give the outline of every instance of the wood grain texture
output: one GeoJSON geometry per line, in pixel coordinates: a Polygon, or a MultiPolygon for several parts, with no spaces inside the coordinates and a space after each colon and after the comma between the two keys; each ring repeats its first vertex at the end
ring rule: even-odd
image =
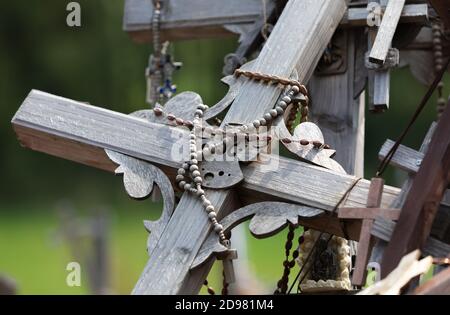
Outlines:
{"type": "MultiPolygon", "coordinates": [[[[396,223],[394,222],[380,217],[374,222],[372,230],[372,235],[383,241],[389,242],[393,233],[396,223]]],[[[426,241],[422,251],[424,255],[430,255],[434,257],[445,257],[449,255],[450,251],[450,245],[443,242],[432,237],[429,237],[426,241]]]]}
{"type": "MultiPolygon", "coordinates": [[[[322,54],[344,14],[346,10],[345,1],[341,0],[328,1],[322,0],[303,0],[301,1],[289,1],[286,6],[280,18],[281,23],[277,23],[257,60],[253,64],[251,70],[287,78],[291,77],[292,73],[297,70],[299,82],[306,82],[312,74],[322,54]]],[[[281,92],[281,88],[247,80],[242,87],[243,92],[239,94],[229,112],[232,121],[226,117],[225,122],[242,123],[253,121],[257,114],[269,110],[275,103],[281,92]]]]}
{"type": "MultiPolygon", "coordinates": [[[[161,29],[162,38],[169,41],[230,36],[235,35],[230,29],[229,25],[251,25],[262,15],[262,2],[258,0],[233,0],[225,2],[221,0],[197,0],[189,3],[189,7],[187,10],[185,0],[169,0],[169,8],[163,9],[161,29]]],[[[124,31],[128,32],[133,40],[140,43],[150,42],[152,35],[151,24],[153,12],[153,5],[151,0],[125,0],[123,26],[124,31]]],[[[405,6],[400,19],[400,23],[412,23],[425,24],[428,19],[428,8],[426,4],[410,4],[405,6]]],[[[341,27],[367,26],[367,9],[363,8],[349,8],[340,22],[341,27]]],[[[268,12],[273,0],[266,0],[268,12]]]]}
{"type": "MultiPolygon", "coordinates": [[[[90,166],[113,172],[118,167],[105,155],[104,148],[156,164],[173,180],[175,169],[181,166],[181,162],[174,158],[171,153],[175,146],[184,145],[184,136],[180,142],[178,137],[167,137],[171,133],[188,136],[186,130],[158,124],[126,115],[37,91],[32,91],[12,120],[13,126],[22,145],[31,149],[84,163],[90,166]]],[[[250,202],[254,200],[264,201],[271,197],[299,203],[326,210],[331,210],[356,178],[349,175],[337,174],[326,169],[286,158],[268,155],[262,155],[258,161],[242,166],[245,179],[241,186],[243,199],[250,202]]],[[[355,187],[342,207],[365,207],[369,182],[361,179],[355,187]]],[[[387,207],[400,192],[397,188],[386,186],[381,207],[387,207]]]]}
{"type": "Polygon", "coordinates": [[[71,160],[110,171],[113,171],[116,167],[110,160],[108,163],[104,149],[108,149],[147,161],[175,168],[180,167],[185,156],[172,151],[174,143],[179,141],[177,147],[182,151],[187,150],[188,136],[188,129],[174,128],[149,122],[145,120],[67,99],[42,92],[33,90],[27,97],[13,118],[12,123],[21,144],[34,150],[41,151],[71,160]]]}
{"type": "Polygon", "coordinates": [[[308,84],[311,101],[310,114],[310,119],[319,126],[322,132],[326,143],[337,151],[333,159],[337,161],[344,169],[348,173],[363,177],[364,153],[365,105],[364,94],[355,96],[355,92],[356,60],[357,50],[364,47],[355,47],[356,36],[360,36],[355,30],[347,30],[348,34],[347,47],[341,47],[345,58],[347,58],[347,71],[341,74],[322,76],[314,75],[308,84]]]}
{"type": "MultiPolygon", "coordinates": [[[[424,154],[420,152],[410,148],[403,145],[400,145],[390,161],[390,165],[397,167],[409,173],[417,173],[424,157],[424,154]]],[[[378,154],[378,158],[381,160],[385,158],[388,153],[393,146],[395,142],[389,139],[383,144],[383,145],[378,154]]]]}
{"type": "MultiPolygon", "coordinates": [[[[307,69],[314,67],[318,54],[322,52],[331,36],[330,32],[334,31],[346,8],[344,1],[309,1],[292,1],[288,3],[280,18],[283,23],[277,23],[271,35],[260,54],[252,66],[252,70],[288,77],[295,71],[296,67],[307,69]],[[300,36],[302,27],[306,30],[316,32],[315,36],[300,36]],[[304,17],[304,24],[299,25],[297,18],[304,17]],[[295,27],[298,33],[292,31],[295,27]]],[[[210,228],[210,224],[200,204],[194,196],[184,194],[155,251],[133,292],[137,294],[162,294],[179,293],[187,287],[195,288],[188,282],[200,283],[202,279],[193,278],[188,274],[188,269],[201,245],[206,238],[210,228]],[[181,234],[192,241],[188,244],[176,235],[181,234]],[[190,225],[183,222],[193,220],[194,224],[190,225]],[[154,265],[151,259],[157,259],[158,263],[154,265]]],[[[281,93],[280,89],[247,80],[243,85],[222,123],[222,127],[230,123],[249,123],[256,117],[260,117],[271,108],[281,93]]],[[[226,203],[227,197],[233,194],[232,191],[210,191],[218,200],[211,200],[217,209],[232,210],[226,203]]],[[[207,271],[195,274],[203,277],[207,271]]],[[[207,262],[205,268],[211,267],[211,263],[207,262]]]]}
{"type": "MultiPolygon", "coordinates": [[[[373,225],[373,219],[364,219],[362,223],[361,232],[358,245],[355,267],[352,277],[352,284],[358,286],[362,286],[365,284],[367,275],[367,266],[373,246],[375,241],[372,236],[371,232],[373,225]]],[[[367,208],[377,208],[380,206],[381,202],[384,184],[384,180],[381,178],[373,178],[371,181],[368,195],[366,205],[367,208]]]]}
{"type": "MultiPolygon", "coordinates": [[[[171,0],[166,2],[162,9],[161,31],[162,39],[171,41],[176,40],[215,37],[231,35],[232,33],[223,26],[229,24],[251,24],[259,17],[262,12],[262,2],[259,0],[228,0],[225,2],[222,0],[198,0],[187,3],[186,0],[171,0]]],[[[125,3],[123,23],[123,29],[128,32],[135,41],[142,42],[150,41],[152,35],[151,30],[151,23],[154,9],[152,0],[126,0],[125,3]]]]}
{"type": "MultiPolygon", "coordinates": [[[[427,4],[423,3],[417,4],[409,4],[405,5],[401,14],[399,23],[410,23],[425,24],[428,20],[428,8],[427,4]]],[[[341,26],[367,26],[367,18],[368,12],[366,7],[361,7],[359,8],[349,8],[341,22],[341,26]]]]}
{"type": "MultiPolygon", "coordinates": [[[[396,208],[401,208],[405,201],[414,179],[416,173],[409,173],[408,177],[402,186],[400,194],[396,197],[394,201],[389,207],[396,208]]],[[[375,261],[381,264],[383,253],[387,245],[387,242],[379,239],[376,243],[374,248],[372,252],[372,261],[375,261]]],[[[437,124],[433,122],[430,127],[421,145],[419,152],[424,153],[426,152],[431,141],[431,139],[437,124]]],[[[382,225],[385,220],[376,223],[382,225]]],[[[395,223],[391,221],[387,221],[390,222],[395,225],[395,223]]]]}
{"type": "MultiPolygon", "coordinates": [[[[189,270],[203,242],[211,230],[211,225],[202,205],[200,200],[188,194],[183,195],[171,219],[170,220],[140,278],[133,291],[133,294],[148,294],[152,295],[175,294],[179,294],[182,288],[186,286],[191,280],[189,270]]],[[[232,209],[237,206],[233,201],[233,190],[227,190],[223,191],[206,190],[209,199],[215,206],[219,217],[228,209],[232,209]]]]}
{"type": "Polygon", "coordinates": [[[374,43],[369,56],[369,60],[374,63],[380,64],[384,64],[395,33],[405,4],[405,0],[389,0],[385,11],[374,43]]]}
{"type": "Polygon", "coordinates": [[[390,220],[397,220],[400,213],[400,209],[393,209],[371,208],[340,208],[338,214],[338,218],[349,219],[375,219],[380,216],[390,220]]]}
{"type": "Polygon", "coordinates": [[[441,117],[435,130],[428,149],[418,172],[411,187],[392,236],[391,241],[384,252],[382,264],[382,275],[386,275],[396,266],[403,255],[417,248],[421,248],[428,237],[438,208],[449,182],[450,158],[450,139],[448,135],[450,134],[450,106],[447,106],[441,117]]]}
{"type": "MultiPolygon", "coordinates": [[[[300,218],[306,219],[315,217],[324,213],[324,211],[304,206],[279,202],[263,202],[249,205],[233,212],[220,221],[226,232],[230,232],[234,228],[240,224],[250,219],[249,229],[254,236],[258,238],[266,238],[275,235],[286,227],[288,223],[298,225],[300,218]]],[[[203,244],[196,258],[191,267],[193,270],[204,263],[207,259],[213,255],[220,255],[227,251],[227,248],[220,244],[215,234],[212,230],[209,237],[203,244]]]]}

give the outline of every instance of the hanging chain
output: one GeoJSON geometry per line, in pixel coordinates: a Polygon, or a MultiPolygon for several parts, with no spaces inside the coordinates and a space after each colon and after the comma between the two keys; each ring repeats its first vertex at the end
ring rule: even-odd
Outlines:
{"type": "MultiPolygon", "coordinates": [[[[273,109],[271,109],[258,119],[255,119],[253,122],[226,130],[216,127],[202,127],[202,120],[204,116],[204,112],[208,109],[207,105],[199,104],[195,112],[193,121],[187,121],[172,114],[166,114],[167,119],[179,126],[184,126],[191,129],[189,140],[190,160],[183,163],[182,167],[177,170],[176,182],[179,188],[186,192],[197,196],[201,201],[207,215],[212,224],[214,232],[218,235],[220,243],[231,250],[231,244],[229,240],[226,236],[224,227],[218,222],[216,209],[202,188],[203,179],[198,166],[200,160],[210,157],[217,154],[223,154],[225,147],[234,146],[235,139],[240,138],[239,134],[244,135],[246,139],[250,139],[251,135],[255,134],[257,140],[263,140],[269,143],[273,138],[269,135],[263,138],[258,135],[259,128],[265,126],[270,126],[273,120],[279,117],[283,117],[286,110],[298,97],[301,92],[303,94],[304,100],[308,101],[307,89],[297,81],[259,73],[244,71],[238,69],[234,74],[238,77],[242,75],[254,80],[263,82],[269,84],[274,83],[290,87],[277,103],[273,109]],[[208,134],[220,134],[225,136],[225,140],[213,143],[209,142],[204,145],[197,138],[208,128],[208,134]]],[[[222,293],[227,295],[230,281],[225,275],[226,273],[224,268],[223,288],[222,293]]],[[[289,263],[289,253],[287,253],[287,261],[286,265],[292,268],[298,255],[298,251],[296,249],[293,260],[289,263]]],[[[165,114],[162,108],[157,107],[152,110],[157,118],[165,114]]],[[[314,148],[318,150],[326,148],[323,144],[315,143],[318,141],[313,141],[314,148]]],[[[292,244],[293,232],[289,234],[290,239],[285,249],[290,251],[292,244]]],[[[229,268],[227,272],[233,269],[231,265],[232,260],[228,259],[226,264],[229,268]]],[[[287,289],[287,283],[282,287],[285,293],[287,289]]],[[[208,286],[208,292],[212,291],[208,286]]],[[[284,142],[288,140],[283,139],[284,142]]],[[[205,284],[207,287],[207,280],[205,284]]]]}
{"type": "MultiPolygon", "coordinates": [[[[300,235],[298,239],[298,245],[296,249],[292,253],[292,260],[289,260],[290,256],[290,251],[292,247],[292,242],[294,238],[296,228],[293,224],[289,224],[289,230],[287,235],[287,239],[285,245],[285,259],[283,263],[283,274],[281,278],[277,283],[277,288],[273,294],[286,294],[288,289],[289,281],[289,277],[291,270],[296,264],[296,259],[298,258],[300,245],[304,242],[304,234],[300,235]]],[[[304,229],[305,232],[308,229],[304,229]]]]}
{"type": "MultiPolygon", "coordinates": [[[[443,38],[443,30],[442,21],[438,20],[432,23],[433,41],[433,48],[435,67],[435,72],[438,73],[441,71],[444,66],[443,53],[442,36],[443,38]]],[[[437,119],[438,121],[444,110],[446,105],[446,101],[443,94],[444,83],[442,79],[438,84],[437,89],[438,94],[437,107],[437,119]]]]}
{"type": "Polygon", "coordinates": [[[172,75],[174,71],[179,69],[183,64],[179,62],[174,62],[172,57],[168,52],[170,43],[166,41],[161,45],[161,13],[163,2],[165,0],[153,0],[153,4],[154,8],[152,21],[153,49],[153,54],[150,55],[148,68],[146,69],[147,85],[147,102],[153,106],[158,102],[162,104],[166,103],[176,91],[176,86],[172,82],[172,75]]]}

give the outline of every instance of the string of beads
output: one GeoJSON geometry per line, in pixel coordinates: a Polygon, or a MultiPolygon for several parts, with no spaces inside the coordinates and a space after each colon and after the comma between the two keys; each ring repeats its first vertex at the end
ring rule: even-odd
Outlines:
{"type": "MultiPolygon", "coordinates": [[[[444,66],[443,54],[442,37],[442,23],[439,21],[437,21],[432,24],[433,44],[433,48],[435,67],[435,72],[438,73],[441,71],[444,66]]],[[[440,81],[437,87],[438,94],[437,109],[437,115],[438,121],[446,106],[446,101],[443,95],[444,82],[440,81]]]]}
{"type": "Polygon", "coordinates": [[[304,242],[304,238],[303,234],[299,236],[298,241],[298,246],[292,253],[292,260],[289,260],[290,256],[290,252],[293,244],[292,244],[295,234],[296,227],[289,223],[289,230],[287,235],[287,239],[285,245],[285,259],[283,262],[283,274],[281,278],[277,283],[277,288],[273,294],[286,294],[288,289],[289,280],[289,276],[292,268],[296,265],[296,260],[299,255],[299,249],[300,245],[304,242]]]}
{"type": "MultiPolygon", "coordinates": [[[[191,130],[189,137],[190,160],[184,163],[177,171],[176,181],[179,188],[185,191],[196,195],[201,200],[205,210],[213,226],[213,230],[218,234],[221,243],[229,248],[230,244],[225,236],[223,226],[218,223],[216,210],[202,188],[203,179],[199,170],[198,164],[200,159],[216,154],[223,154],[225,147],[235,140],[235,135],[244,134],[248,138],[257,131],[260,127],[270,125],[273,120],[279,116],[282,116],[295,97],[300,93],[304,94],[307,101],[307,89],[297,81],[285,79],[275,76],[236,69],[236,76],[242,75],[255,80],[261,80],[267,83],[274,83],[291,86],[290,88],[276,105],[275,107],[267,112],[261,118],[256,119],[252,122],[232,129],[231,133],[233,137],[226,137],[223,141],[214,143],[207,143],[202,149],[196,134],[200,134],[210,128],[209,132],[213,134],[225,134],[230,132],[220,128],[202,127],[202,120],[204,113],[208,108],[208,105],[199,104],[196,109],[193,121],[186,121],[171,114],[167,114],[167,119],[174,122],[176,125],[189,127],[191,130]]],[[[315,148],[328,148],[330,147],[317,141],[312,142],[315,148]]],[[[157,116],[163,115],[162,108],[155,108],[153,113],[157,116]]],[[[300,144],[305,145],[311,144],[306,140],[299,140],[300,144]]],[[[284,143],[290,142],[294,142],[297,140],[283,139],[284,143]]],[[[266,135],[264,139],[268,141],[272,139],[270,135],[266,135]]]]}

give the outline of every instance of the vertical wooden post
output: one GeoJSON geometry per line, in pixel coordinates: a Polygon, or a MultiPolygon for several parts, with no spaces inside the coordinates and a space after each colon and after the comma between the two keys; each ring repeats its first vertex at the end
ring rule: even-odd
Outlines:
{"type": "Polygon", "coordinates": [[[341,164],[347,173],[360,177],[364,176],[364,142],[365,120],[365,97],[361,89],[357,88],[357,80],[365,80],[366,74],[360,72],[366,69],[358,67],[356,58],[365,55],[364,47],[356,46],[357,38],[360,34],[360,30],[346,30],[342,32],[347,32],[347,39],[344,47],[339,47],[340,50],[344,51],[342,58],[344,58],[348,68],[342,73],[327,75],[314,74],[308,85],[311,98],[311,120],[319,126],[323,133],[325,141],[333,148],[337,151],[334,159],[341,164]]]}
{"type": "MultiPolygon", "coordinates": [[[[265,45],[252,70],[288,78],[296,69],[299,74],[299,81],[305,81],[310,77],[322,53],[346,11],[346,4],[344,0],[304,0],[300,1],[289,1],[279,20],[265,45]]],[[[199,200],[193,196],[184,194],[168,225],[161,237],[155,249],[151,258],[133,292],[135,294],[161,294],[196,293],[213,262],[208,262],[202,269],[194,272],[196,278],[192,278],[189,269],[201,245],[208,235],[210,230],[210,224],[199,200]]],[[[260,116],[273,106],[281,93],[279,88],[248,81],[243,84],[242,89],[225,117],[224,122],[241,123],[247,123],[260,116]]],[[[233,192],[229,190],[207,190],[206,192],[218,211],[220,216],[228,210],[232,209],[233,192]]]]}
{"type": "MultiPolygon", "coordinates": [[[[371,232],[373,225],[374,219],[364,219],[362,224],[359,242],[358,245],[358,254],[356,260],[355,268],[352,279],[352,283],[357,286],[362,286],[366,283],[367,270],[367,266],[374,243],[374,239],[372,237],[371,232]]],[[[377,208],[380,206],[384,184],[384,180],[380,178],[373,178],[370,185],[368,198],[366,203],[367,208],[377,208]]]]}
{"type": "Polygon", "coordinates": [[[423,247],[425,241],[430,233],[432,223],[435,217],[436,211],[440,203],[450,180],[449,176],[450,170],[450,101],[437,126],[428,149],[405,202],[390,241],[383,255],[382,266],[382,278],[391,272],[397,265],[401,257],[415,249],[423,247]]]}

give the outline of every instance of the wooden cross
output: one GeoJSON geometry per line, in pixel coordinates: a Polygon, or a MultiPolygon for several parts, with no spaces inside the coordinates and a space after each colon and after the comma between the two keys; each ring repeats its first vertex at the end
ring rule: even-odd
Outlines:
{"type": "Polygon", "coordinates": [[[384,184],[384,180],[381,178],[372,178],[370,186],[366,206],[368,208],[340,208],[339,210],[338,217],[342,219],[362,219],[362,225],[359,240],[355,268],[353,272],[352,284],[358,286],[362,286],[365,284],[367,275],[367,266],[374,243],[374,239],[371,234],[374,221],[377,217],[382,217],[393,220],[397,219],[400,213],[399,209],[384,209],[380,208],[384,184]]]}
{"type": "Polygon", "coordinates": [[[439,121],[430,143],[429,148],[425,154],[424,158],[416,175],[414,181],[404,204],[390,241],[383,255],[382,268],[382,276],[387,274],[396,266],[403,255],[415,249],[424,247],[431,230],[432,225],[441,201],[450,181],[450,108],[449,103],[439,121]]]}
{"type": "MultiPolygon", "coordinates": [[[[185,130],[139,118],[113,112],[33,90],[27,98],[13,119],[13,125],[21,144],[27,147],[110,171],[114,171],[118,166],[105,154],[105,149],[139,159],[139,165],[150,170],[147,174],[156,174],[160,185],[164,175],[151,168],[147,162],[154,163],[173,180],[175,170],[183,161],[174,157],[173,150],[183,143],[188,143],[188,134],[185,130]]],[[[163,215],[162,220],[167,223],[156,233],[152,231],[151,239],[156,243],[151,252],[151,258],[134,291],[138,294],[193,293],[198,291],[212,264],[214,257],[201,268],[191,271],[191,266],[201,245],[209,234],[210,224],[200,204],[193,196],[184,194],[173,214],[163,215]]],[[[299,81],[305,81],[312,72],[322,52],[329,41],[333,30],[337,27],[345,11],[344,1],[290,1],[281,17],[283,23],[277,24],[268,42],[251,69],[287,77],[297,70],[299,81]]],[[[331,210],[345,191],[355,180],[352,176],[337,174],[300,162],[275,156],[268,156],[266,160],[278,163],[278,169],[272,170],[257,162],[242,166],[243,180],[240,184],[239,199],[244,203],[274,199],[281,199],[325,210],[331,210]],[[332,181],[336,185],[327,185],[332,181]]],[[[225,120],[239,123],[251,121],[254,117],[272,107],[280,93],[279,89],[248,81],[243,83],[225,120]]],[[[234,190],[207,190],[209,197],[222,216],[237,206],[234,190]]],[[[362,206],[369,182],[361,180],[354,188],[345,206],[362,206]]],[[[326,221],[334,218],[317,218],[306,224],[318,228],[326,221]]],[[[332,224],[327,224],[330,233],[342,235],[337,220],[332,224]]],[[[397,189],[385,187],[387,203],[398,193],[397,189]]],[[[130,179],[125,163],[120,167],[125,170],[126,186],[130,179]]],[[[356,240],[357,235],[350,229],[349,236],[356,240]]]]}
{"type": "MultiPolygon", "coordinates": [[[[234,35],[237,29],[242,30],[248,28],[258,20],[263,12],[263,5],[261,0],[230,0],[226,1],[218,0],[201,0],[189,1],[188,5],[186,0],[166,0],[167,5],[163,5],[161,25],[161,35],[163,40],[181,40],[201,38],[228,36],[234,35]]],[[[136,42],[149,42],[152,37],[152,31],[151,24],[153,12],[153,4],[151,0],[126,0],[124,13],[123,28],[136,42]]],[[[367,20],[368,12],[366,8],[369,1],[349,1],[349,7],[339,24],[344,27],[356,27],[367,26],[367,20]]],[[[428,20],[428,9],[427,4],[407,4],[401,12],[400,23],[425,24],[428,20]]],[[[270,12],[278,0],[266,0],[266,13],[270,12]]]]}
{"type": "MultiPolygon", "coordinates": [[[[191,195],[184,194],[174,210],[174,194],[171,184],[175,177],[175,170],[180,167],[185,158],[173,153],[182,150],[188,144],[188,132],[156,118],[150,113],[142,111],[129,116],[33,90],[26,99],[12,120],[13,126],[22,145],[26,147],[109,171],[124,174],[125,187],[131,196],[141,199],[150,193],[154,182],[161,188],[165,203],[163,214],[160,220],[155,223],[147,222],[146,226],[152,233],[149,239],[150,260],[133,292],[137,294],[155,294],[194,293],[198,292],[216,257],[209,257],[197,268],[193,269],[203,243],[207,240],[210,230],[210,224],[199,201],[191,195]]],[[[231,177],[237,178],[238,189],[232,189],[225,179],[222,189],[206,189],[208,196],[218,211],[219,219],[240,206],[258,204],[250,210],[245,207],[236,212],[238,222],[252,215],[260,221],[265,210],[261,203],[271,199],[289,202],[278,205],[277,222],[271,222],[269,230],[258,230],[261,234],[269,235],[289,221],[340,236],[346,235],[355,241],[359,238],[360,226],[358,222],[348,221],[346,234],[342,230],[339,221],[335,216],[318,216],[324,212],[332,210],[357,179],[342,172],[333,172],[321,166],[320,160],[330,167],[338,165],[327,157],[318,160],[310,157],[302,156],[308,163],[271,155],[262,155],[261,160],[240,166],[239,172],[230,172],[231,177]],[[266,168],[271,162],[278,165],[276,169],[266,168]]],[[[294,76],[301,82],[306,82],[311,76],[334,31],[345,18],[346,5],[344,0],[306,0],[302,1],[289,1],[280,18],[257,60],[247,67],[251,70],[286,77],[294,76]]],[[[206,112],[208,118],[229,108],[223,123],[248,123],[271,108],[282,92],[279,88],[249,81],[238,82],[234,80],[228,93],[223,100],[206,112]]],[[[164,108],[171,108],[188,119],[196,105],[202,102],[199,96],[193,93],[182,93],[164,108]]],[[[359,180],[342,206],[347,207],[363,207],[368,193],[369,181],[359,180]]],[[[398,189],[385,186],[381,208],[387,207],[399,193],[398,189]]],[[[346,97],[347,105],[353,104],[354,91],[350,89],[346,97]]],[[[129,3],[136,0],[129,0],[126,4],[127,12],[133,11],[129,3]]],[[[225,169],[229,169],[231,164],[220,164],[225,169]]],[[[140,32],[137,26],[134,31],[140,32]]]]}

